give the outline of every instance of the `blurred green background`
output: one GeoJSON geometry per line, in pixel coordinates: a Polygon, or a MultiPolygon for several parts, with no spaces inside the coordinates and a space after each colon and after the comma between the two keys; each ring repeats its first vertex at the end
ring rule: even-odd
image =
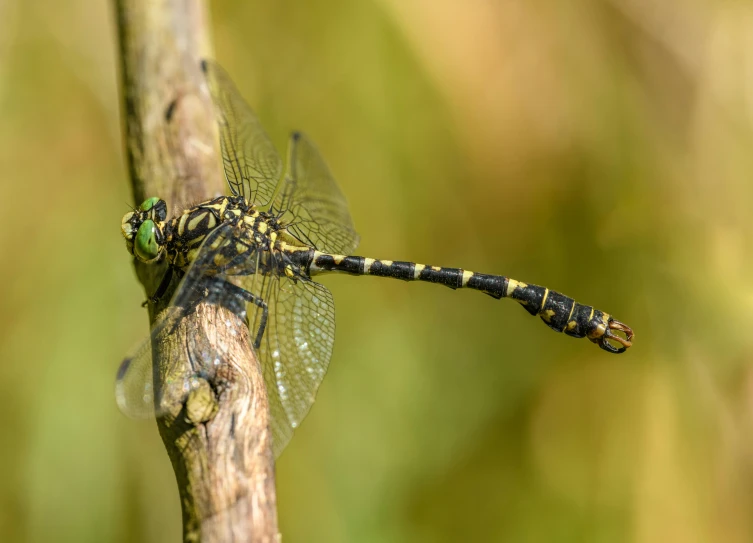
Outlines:
{"type": "MultiPolygon", "coordinates": [[[[216,52],[281,148],[291,129],[304,129],[317,142],[349,200],[362,243],[358,254],[499,273],[553,288],[612,313],[636,329],[635,347],[616,358],[586,342],[554,334],[514,304],[473,293],[372,278],[326,277],[338,305],[338,338],[330,370],[311,413],[276,466],[282,541],[373,542],[509,541],[514,542],[740,542],[753,540],[753,365],[749,316],[753,307],[753,5],[744,2],[536,1],[323,0],[316,2],[224,0],[211,3],[216,52]]],[[[4,413],[0,443],[0,541],[178,541],[181,514],[173,473],[153,423],[129,421],[117,411],[113,397],[114,373],[123,354],[148,332],[142,294],[119,232],[119,220],[132,201],[122,150],[114,25],[109,2],[91,0],[0,2],[0,249],[0,412],[4,413]]]]}

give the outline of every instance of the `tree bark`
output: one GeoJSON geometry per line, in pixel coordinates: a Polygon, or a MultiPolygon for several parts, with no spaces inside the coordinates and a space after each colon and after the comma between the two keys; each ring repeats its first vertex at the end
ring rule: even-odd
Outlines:
{"type": "MultiPolygon", "coordinates": [[[[268,423],[268,400],[261,370],[250,343],[246,324],[228,309],[202,304],[152,346],[156,377],[167,383],[173,373],[188,363],[190,339],[201,333],[222,347],[223,356],[211,381],[198,378],[185,397],[179,398],[170,413],[158,420],[158,426],[176,475],[182,507],[184,541],[278,541],[273,459],[268,423]]],[[[136,204],[153,195],[164,199],[174,214],[188,205],[225,192],[225,186],[218,149],[217,129],[212,102],[199,64],[202,58],[211,57],[207,8],[202,0],[115,0],[120,53],[125,148],[136,204]]],[[[137,273],[148,294],[154,293],[164,268],[136,263],[137,273]]],[[[148,306],[152,325],[166,306],[169,294],[157,305],[148,306]]]]}

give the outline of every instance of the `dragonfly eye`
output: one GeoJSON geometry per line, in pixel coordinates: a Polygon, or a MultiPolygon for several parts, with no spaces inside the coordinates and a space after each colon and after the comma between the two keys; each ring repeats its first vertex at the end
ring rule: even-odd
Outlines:
{"type": "Polygon", "coordinates": [[[140,211],[147,212],[149,217],[154,220],[160,222],[164,221],[166,218],[167,210],[166,203],[161,199],[157,197],[151,197],[144,201],[139,207],[140,211]]]}
{"type": "Polygon", "coordinates": [[[137,231],[134,243],[134,255],[144,262],[149,262],[155,259],[160,255],[162,248],[160,241],[162,237],[159,229],[153,220],[147,218],[140,226],[137,231]]]}
{"type": "Polygon", "coordinates": [[[159,200],[159,198],[157,197],[151,197],[144,201],[140,206],[140,210],[143,211],[150,211],[155,205],[159,200]]]}

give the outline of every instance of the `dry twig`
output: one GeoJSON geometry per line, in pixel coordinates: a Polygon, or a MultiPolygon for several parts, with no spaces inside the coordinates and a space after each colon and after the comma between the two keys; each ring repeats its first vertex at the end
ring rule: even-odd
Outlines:
{"type": "MultiPolygon", "coordinates": [[[[196,334],[206,334],[227,346],[227,352],[212,383],[205,382],[190,394],[173,413],[158,420],[159,429],[176,474],[182,505],[185,541],[274,541],[278,539],[273,459],[267,424],[268,404],[260,366],[249,343],[246,325],[229,310],[200,304],[165,340],[154,347],[154,359],[162,379],[168,379],[176,364],[187,364],[186,339],[196,334]]],[[[126,151],[136,203],[155,195],[162,197],[174,213],[180,207],[224,192],[224,181],[220,165],[213,108],[200,68],[200,59],[211,56],[206,5],[201,0],[115,0],[120,45],[126,151]]],[[[155,292],[159,270],[136,263],[137,272],[148,293],[155,292]]],[[[155,307],[150,303],[151,324],[164,308],[164,303],[155,307]]]]}

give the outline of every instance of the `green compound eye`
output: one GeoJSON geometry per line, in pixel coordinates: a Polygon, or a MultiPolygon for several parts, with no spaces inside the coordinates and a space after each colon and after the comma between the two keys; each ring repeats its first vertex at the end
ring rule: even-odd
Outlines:
{"type": "Polygon", "coordinates": [[[134,253],[141,261],[148,262],[153,260],[158,257],[162,249],[157,240],[158,233],[158,229],[155,223],[151,220],[147,219],[142,223],[137,232],[134,244],[134,253]]]}
{"type": "Polygon", "coordinates": [[[140,206],[140,210],[143,211],[149,211],[159,202],[160,198],[156,197],[151,197],[143,202],[140,206]]]}

